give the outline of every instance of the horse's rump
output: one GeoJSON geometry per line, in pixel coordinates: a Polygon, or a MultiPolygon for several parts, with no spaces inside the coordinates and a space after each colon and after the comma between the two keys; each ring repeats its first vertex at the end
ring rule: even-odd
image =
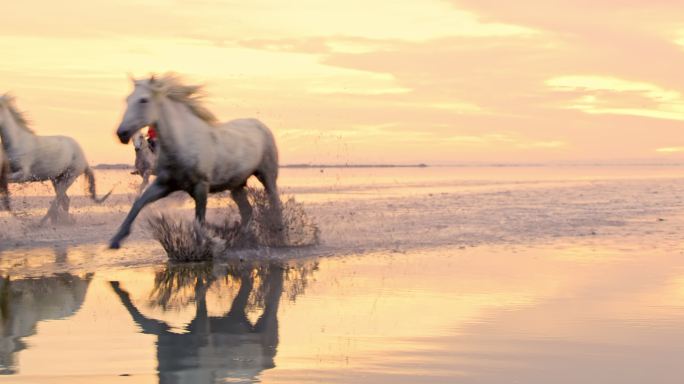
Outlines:
{"type": "Polygon", "coordinates": [[[79,144],[73,138],[62,136],[36,136],[35,147],[32,152],[31,173],[37,180],[48,180],[69,171],[75,176],[82,174],[87,166],[85,156],[79,144]]]}

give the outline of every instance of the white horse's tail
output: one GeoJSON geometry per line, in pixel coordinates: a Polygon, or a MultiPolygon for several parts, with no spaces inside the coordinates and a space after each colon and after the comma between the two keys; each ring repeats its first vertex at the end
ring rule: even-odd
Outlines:
{"type": "Polygon", "coordinates": [[[91,168],[89,166],[84,172],[87,179],[88,192],[90,193],[91,198],[94,202],[98,204],[102,203],[110,196],[113,191],[113,189],[108,192],[107,194],[100,198],[97,197],[96,190],[96,184],[94,174],[91,168]]]}
{"type": "Polygon", "coordinates": [[[2,204],[5,210],[10,211],[11,209],[10,205],[9,188],[9,175],[10,173],[9,162],[5,161],[1,153],[0,154],[0,193],[2,200],[2,204]]]}

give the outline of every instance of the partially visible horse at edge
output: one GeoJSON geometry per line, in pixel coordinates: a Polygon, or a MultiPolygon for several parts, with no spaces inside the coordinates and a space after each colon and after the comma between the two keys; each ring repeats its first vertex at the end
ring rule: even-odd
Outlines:
{"type": "Polygon", "coordinates": [[[0,198],[2,199],[2,203],[1,207],[9,212],[11,209],[10,205],[9,190],[9,177],[10,171],[9,162],[1,146],[0,149],[0,198]]]}
{"type": "Polygon", "coordinates": [[[68,219],[70,200],[66,193],[68,189],[81,174],[85,175],[89,193],[93,201],[99,204],[105,201],[112,191],[100,198],[96,196],[96,186],[94,174],[88,163],[82,150],[78,143],[72,138],[64,136],[38,136],[31,130],[25,117],[16,107],[14,97],[6,94],[0,97],[0,133],[3,148],[9,161],[9,182],[18,183],[50,181],[55,189],[56,197],[52,202],[47,213],[41,220],[41,225],[49,218],[54,224],[68,219]]]}
{"type": "Polygon", "coordinates": [[[248,200],[245,187],[248,178],[254,175],[263,185],[268,195],[272,216],[279,232],[283,235],[281,204],[276,184],[278,173],[278,155],[275,140],[270,130],[257,119],[240,119],[218,124],[216,117],[202,105],[199,95],[201,86],[183,84],[176,75],[168,74],[158,78],[152,75],[149,79],[133,80],[134,90],[126,99],[128,105],[116,134],[123,144],[127,144],[135,133],[147,126],[154,125],[158,134],[156,179],[135,202],[118,231],[110,241],[110,248],[115,249],[119,248],[123,239],[129,235],[132,224],[143,207],[176,191],[182,190],[191,195],[195,202],[195,218],[204,224],[208,194],[228,190],[239,208],[242,230],[247,231],[252,215],[252,208],[248,200]]]}
{"type": "Polygon", "coordinates": [[[152,150],[151,146],[145,138],[142,133],[139,132],[134,135],[132,139],[135,151],[135,168],[137,170],[133,173],[140,175],[143,179],[139,189],[139,193],[142,193],[147,185],[148,185],[150,176],[157,174],[155,169],[157,161],[157,155],[152,150]]]}

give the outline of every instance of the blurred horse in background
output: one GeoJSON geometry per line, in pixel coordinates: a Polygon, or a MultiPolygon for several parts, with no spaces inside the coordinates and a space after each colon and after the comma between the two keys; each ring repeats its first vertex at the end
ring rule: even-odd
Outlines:
{"type": "Polygon", "coordinates": [[[142,193],[147,185],[148,185],[150,176],[156,175],[155,169],[157,161],[157,155],[153,152],[149,143],[145,138],[142,133],[139,132],[134,135],[132,140],[135,151],[135,168],[137,170],[133,173],[140,175],[143,180],[139,188],[139,193],[142,193]]]}
{"type": "Polygon", "coordinates": [[[47,214],[41,219],[41,224],[50,219],[52,223],[64,222],[69,220],[69,213],[70,199],[66,193],[68,189],[80,175],[85,174],[90,196],[95,203],[101,203],[110,195],[111,191],[101,198],[97,198],[94,173],[88,164],[84,154],[78,143],[72,138],[64,136],[38,136],[30,129],[26,117],[16,108],[14,98],[6,94],[0,97],[0,133],[3,148],[9,161],[9,182],[20,183],[50,181],[55,189],[56,199],[52,202],[47,214]]]}

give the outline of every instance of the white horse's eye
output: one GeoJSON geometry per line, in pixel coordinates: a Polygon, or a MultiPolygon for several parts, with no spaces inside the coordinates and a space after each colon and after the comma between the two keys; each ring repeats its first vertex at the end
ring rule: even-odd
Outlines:
{"type": "Polygon", "coordinates": [[[143,104],[148,102],[148,99],[146,98],[142,98],[138,101],[141,103],[143,103],[143,104]]]}

